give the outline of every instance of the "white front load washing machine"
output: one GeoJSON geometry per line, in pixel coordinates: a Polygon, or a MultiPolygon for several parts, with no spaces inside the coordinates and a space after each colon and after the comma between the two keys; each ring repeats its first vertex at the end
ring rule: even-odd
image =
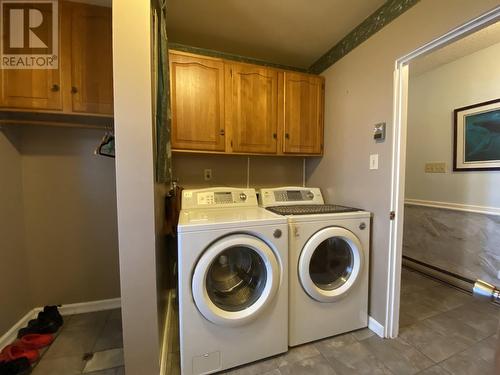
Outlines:
{"type": "Polygon", "coordinates": [[[370,213],[353,208],[335,205],[324,204],[320,190],[316,188],[304,188],[286,187],[274,189],[264,189],[260,191],[259,199],[262,206],[275,213],[283,215],[288,219],[289,235],[289,345],[293,346],[366,327],[368,323],[368,300],[370,213]]]}
{"type": "Polygon", "coordinates": [[[179,299],[181,371],[184,375],[213,373],[287,351],[288,309],[288,239],[286,218],[272,213],[258,206],[255,189],[211,188],[198,190],[183,190],[182,195],[182,207],[178,228],[179,299]]]}

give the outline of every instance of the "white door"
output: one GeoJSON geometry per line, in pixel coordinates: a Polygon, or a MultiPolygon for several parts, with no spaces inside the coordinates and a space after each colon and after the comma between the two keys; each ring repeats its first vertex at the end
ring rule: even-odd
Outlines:
{"type": "Polygon", "coordinates": [[[298,273],[301,284],[306,293],[312,298],[320,302],[333,302],[346,295],[359,278],[363,265],[363,251],[360,241],[352,232],[340,227],[329,227],[316,232],[307,242],[301,252],[298,265],[298,273]]]}
{"type": "Polygon", "coordinates": [[[197,263],[193,274],[192,285],[193,298],[198,309],[204,317],[215,324],[229,326],[237,326],[245,324],[256,318],[274,298],[279,286],[281,275],[279,263],[273,250],[266,242],[254,236],[243,234],[235,234],[223,238],[210,245],[204,252],[197,263]]]}

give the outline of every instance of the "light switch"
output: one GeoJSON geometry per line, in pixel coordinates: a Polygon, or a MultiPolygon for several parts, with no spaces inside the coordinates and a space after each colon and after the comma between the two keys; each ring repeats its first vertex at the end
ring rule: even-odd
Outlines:
{"type": "Polygon", "coordinates": [[[378,165],[379,155],[377,154],[371,154],[370,157],[370,170],[376,170],[378,169],[378,165]]]}

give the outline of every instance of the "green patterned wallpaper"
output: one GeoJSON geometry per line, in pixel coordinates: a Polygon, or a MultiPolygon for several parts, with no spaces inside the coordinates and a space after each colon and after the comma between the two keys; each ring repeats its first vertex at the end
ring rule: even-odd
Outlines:
{"type": "Polygon", "coordinates": [[[308,70],[311,73],[318,74],[324,71],[378,31],[414,5],[420,0],[389,0],[360,24],[314,63],[310,67],[308,70]]]}
{"type": "Polygon", "coordinates": [[[280,69],[291,70],[295,71],[306,72],[306,69],[285,65],[270,62],[258,59],[243,56],[229,53],[223,52],[191,46],[178,43],[169,42],[169,49],[207,56],[225,59],[228,60],[253,64],[277,68],[280,69]]]}

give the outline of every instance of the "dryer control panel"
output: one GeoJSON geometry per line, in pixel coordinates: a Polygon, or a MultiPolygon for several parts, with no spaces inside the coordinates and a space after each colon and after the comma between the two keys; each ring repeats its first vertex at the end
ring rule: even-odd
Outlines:
{"type": "Polygon", "coordinates": [[[324,202],[321,192],[319,188],[295,187],[282,187],[280,188],[273,188],[261,189],[259,192],[259,202],[262,207],[289,205],[302,205],[306,204],[311,205],[322,205],[324,202]]]}
{"type": "Polygon", "coordinates": [[[182,198],[181,209],[203,209],[212,208],[235,207],[254,207],[258,206],[255,189],[242,189],[238,188],[216,187],[218,188],[195,189],[182,191],[182,198]]]}

